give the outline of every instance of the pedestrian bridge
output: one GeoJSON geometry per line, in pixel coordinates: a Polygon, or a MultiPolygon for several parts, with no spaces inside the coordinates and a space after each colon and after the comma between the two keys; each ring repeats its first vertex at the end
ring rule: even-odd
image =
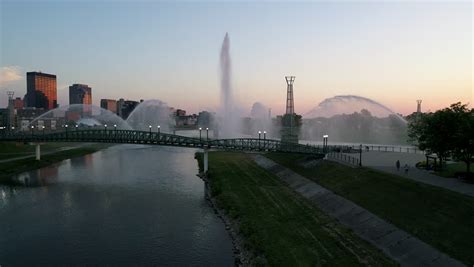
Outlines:
{"type": "Polygon", "coordinates": [[[139,144],[183,147],[226,150],[241,151],[268,151],[298,153],[317,154],[323,153],[322,147],[282,142],[278,140],[250,138],[214,139],[188,137],[172,134],[154,132],[130,130],[106,130],[92,129],[51,132],[21,132],[5,131],[0,134],[0,141],[33,142],[33,143],[54,142],[84,142],[105,143],[128,144],[139,144]]]}
{"type": "Polygon", "coordinates": [[[282,142],[278,140],[254,138],[211,139],[203,138],[188,137],[172,134],[147,131],[128,130],[86,129],[74,129],[51,132],[39,131],[24,132],[18,131],[1,131],[0,136],[0,141],[8,141],[36,143],[36,158],[40,160],[40,143],[49,142],[83,142],[104,143],[127,144],[137,144],[200,148],[205,149],[205,171],[207,171],[207,153],[208,149],[234,151],[267,151],[293,153],[302,153],[322,156],[324,151],[333,150],[328,147],[324,149],[320,146],[306,145],[292,143],[282,142]]]}

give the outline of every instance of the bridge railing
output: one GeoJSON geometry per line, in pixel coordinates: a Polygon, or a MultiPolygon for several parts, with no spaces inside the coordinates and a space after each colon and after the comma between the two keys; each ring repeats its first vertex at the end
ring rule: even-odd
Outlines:
{"type": "Polygon", "coordinates": [[[342,153],[335,152],[331,152],[327,154],[327,158],[331,160],[339,161],[350,165],[353,166],[359,166],[360,164],[359,158],[342,153]]]}
{"type": "Polygon", "coordinates": [[[60,131],[30,131],[32,132],[22,131],[14,132],[8,131],[0,132],[0,140],[6,140],[26,142],[91,142],[116,143],[147,144],[194,147],[199,148],[211,148],[233,150],[258,151],[272,151],[321,154],[323,149],[317,146],[282,142],[278,140],[249,138],[221,139],[210,140],[201,138],[188,137],[171,134],[145,131],[106,129],[81,129],[73,128],[60,131]]]}

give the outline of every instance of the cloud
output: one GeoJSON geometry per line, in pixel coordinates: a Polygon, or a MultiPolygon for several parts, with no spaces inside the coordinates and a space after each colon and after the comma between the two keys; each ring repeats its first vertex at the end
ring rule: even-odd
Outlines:
{"type": "Polygon", "coordinates": [[[23,76],[22,78],[20,67],[16,66],[5,66],[0,69],[0,85],[3,85],[10,82],[17,81],[23,79],[23,76]]]}

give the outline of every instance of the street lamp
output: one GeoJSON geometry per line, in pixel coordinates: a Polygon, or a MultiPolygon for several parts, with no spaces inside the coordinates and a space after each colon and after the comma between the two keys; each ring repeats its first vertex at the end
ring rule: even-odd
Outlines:
{"type": "Polygon", "coordinates": [[[323,151],[326,151],[328,139],[328,135],[326,134],[324,135],[323,136],[323,151]]]}
{"type": "Polygon", "coordinates": [[[209,137],[208,139],[209,128],[206,128],[206,139],[208,142],[209,137]]]}
{"type": "Polygon", "coordinates": [[[66,123],[65,127],[66,131],[66,136],[67,138],[68,130],[68,125],[66,123]]]}
{"type": "Polygon", "coordinates": [[[259,139],[260,141],[261,137],[261,131],[258,131],[259,139]]]}
{"type": "Polygon", "coordinates": [[[79,125],[77,123],[75,126],[76,132],[78,129],[79,125]]]}
{"type": "Polygon", "coordinates": [[[107,131],[107,124],[104,124],[104,129],[106,133],[107,131]]]}
{"type": "Polygon", "coordinates": [[[45,127],[44,124],[42,127],[42,132],[44,136],[45,127]]]}
{"type": "Polygon", "coordinates": [[[263,132],[264,136],[264,140],[266,140],[266,133],[268,132],[265,131],[263,132]]]}
{"type": "Polygon", "coordinates": [[[31,129],[31,135],[33,136],[34,131],[34,127],[32,124],[31,129]]]}
{"type": "Polygon", "coordinates": [[[153,126],[149,125],[149,132],[151,135],[151,131],[152,127],[153,126]]]}
{"type": "Polygon", "coordinates": [[[157,126],[158,130],[158,134],[160,134],[161,130],[160,132],[161,126],[159,125],[157,126]]]}
{"type": "Polygon", "coordinates": [[[201,133],[202,129],[200,126],[199,131],[199,139],[201,142],[201,133]]]}
{"type": "Polygon", "coordinates": [[[117,125],[115,123],[114,125],[114,129],[116,132],[117,128],[117,125]]]}

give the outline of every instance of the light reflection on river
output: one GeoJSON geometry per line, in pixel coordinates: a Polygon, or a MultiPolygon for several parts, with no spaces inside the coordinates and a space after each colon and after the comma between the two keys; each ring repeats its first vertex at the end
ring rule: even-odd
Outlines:
{"type": "Polygon", "coordinates": [[[143,146],[121,145],[83,157],[67,160],[55,166],[20,175],[18,179],[36,187],[15,188],[0,186],[0,265],[81,265],[86,264],[135,265],[151,264],[160,265],[233,265],[231,241],[222,224],[205,201],[203,183],[197,176],[197,164],[193,157],[195,151],[189,149],[143,146]]]}

